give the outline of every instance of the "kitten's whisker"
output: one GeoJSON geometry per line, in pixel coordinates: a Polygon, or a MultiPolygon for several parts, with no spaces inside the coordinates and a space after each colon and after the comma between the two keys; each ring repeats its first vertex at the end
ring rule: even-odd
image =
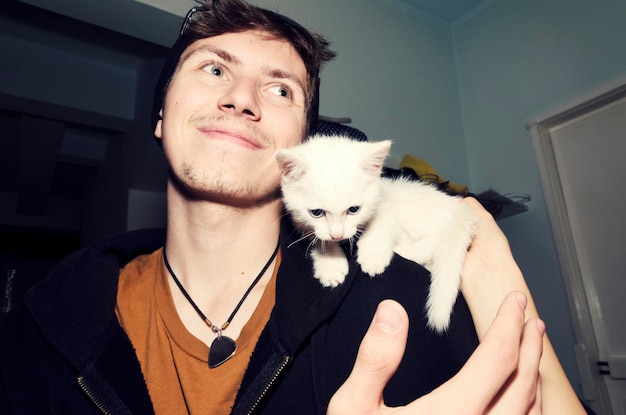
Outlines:
{"type": "MultiPolygon", "coordinates": [[[[318,242],[318,238],[315,236],[314,235],[312,239],[311,237],[310,243],[309,243],[305,252],[310,252],[313,248],[314,245],[318,242]]],[[[312,232],[311,234],[313,234],[312,232]]]]}
{"type": "Polygon", "coordinates": [[[357,233],[353,236],[349,238],[349,244],[350,254],[352,254],[354,252],[355,248],[355,244],[357,239],[356,236],[358,234],[358,230],[357,233]]]}
{"type": "Polygon", "coordinates": [[[350,251],[351,255],[355,250],[355,247],[359,239],[366,229],[366,226],[358,226],[353,236],[349,238],[349,243],[350,251]]]}
{"type": "Polygon", "coordinates": [[[295,244],[300,242],[311,237],[313,234],[314,236],[314,232],[310,232],[303,235],[299,238],[289,244],[288,247],[289,248],[295,244]]]}

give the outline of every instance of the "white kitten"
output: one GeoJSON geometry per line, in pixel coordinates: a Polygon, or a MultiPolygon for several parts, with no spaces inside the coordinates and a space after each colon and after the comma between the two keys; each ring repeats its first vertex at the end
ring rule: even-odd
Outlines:
{"type": "Polygon", "coordinates": [[[306,237],[313,236],[312,256],[315,276],[325,286],[335,286],[343,282],[348,271],[348,262],[339,242],[346,239],[353,241],[357,238],[357,260],[363,271],[371,276],[381,274],[390,263],[394,252],[426,267],[431,273],[431,284],[426,307],[429,326],[441,333],[448,328],[451,313],[458,294],[462,264],[475,230],[477,220],[471,208],[460,202],[460,198],[448,195],[427,184],[406,179],[380,178],[382,166],[391,146],[391,141],[373,142],[361,142],[340,136],[314,136],[300,146],[280,151],[276,155],[282,174],[283,201],[298,227],[306,237]]]}

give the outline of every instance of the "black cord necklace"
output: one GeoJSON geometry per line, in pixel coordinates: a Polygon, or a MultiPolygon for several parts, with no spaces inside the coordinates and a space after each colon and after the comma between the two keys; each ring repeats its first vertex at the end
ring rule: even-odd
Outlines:
{"type": "Polygon", "coordinates": [[[213,324],[204,314],[191,298],[173,271],[167,259],[166,250],[164,246],[163,255],[165,265],[176,284],[182,293],[205,323],[217,336],[213,341],[211,345],[208,357],[208,364],[211,369],[219,366],[228,360],[235,352],[237,348],[236,341],[227,336],[223,336],[222,333],[227,328],[247,297],[266,271],[278,253],[279,247],[279,242],[276,247],[271,256],[257,276],[246,291],[241,299],[224,324],[220,327],[213,324]]]}

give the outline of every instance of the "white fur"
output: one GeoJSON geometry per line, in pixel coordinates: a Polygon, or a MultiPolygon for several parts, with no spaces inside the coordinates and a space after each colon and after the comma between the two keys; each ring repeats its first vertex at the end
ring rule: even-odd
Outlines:
{"type": "Polygon", "coordinates": [[[451,313],[458,294],[462,263],[475,231],[477,220],[471,208],[460,202],[460,198],[450,196],[423,182],[401,179],[389,179],[380,177],[383,162],[389,151],[392,142],[358,142],[342,136],[315,136],[300,146],[278,152],[276,157],[282,172],[282,188],[284,205],[305,237],[313,237],[311,254],[314,262],[314,275],[325,286],[335,286],[343,282],[348,271],[348,263],[339,241],[347,239],[357,244],[357,260],[363,271],[373,277],[383,272],[391,262],[394,252],[426,267],[431,273],[431,284],[426,307],[429,327],[443,333],[448,327],[451,313]],[[320,217],[314,218],[309,211],[321,208],[325,213],[320,217]],[[354,205],[361,209],[354,215],[347,210],[354,205]]]}

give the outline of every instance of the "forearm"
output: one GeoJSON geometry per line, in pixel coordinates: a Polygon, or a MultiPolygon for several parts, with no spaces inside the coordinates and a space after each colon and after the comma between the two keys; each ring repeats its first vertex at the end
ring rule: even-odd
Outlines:
{"type": "MultiPolygon", "coordinates": [[[[492,321],[500,303],[506,294],[512,291],[520,291],[526,294],[528,299],[528,305],[526,309],[526,320],[539,316],[538,312],[526,283],[519,268],[511,256],[507,254],[497,257],[495,263],[489,264],[483,263],[480,266],[463,272],[474,273],[478,275],[465,275],[462,281],[462,291],[472,315],[480,341],[492,321]]],[[[570,383],[546,334],[540,366],[543,415],[582,414],[586,413],[570,383]]]]}

